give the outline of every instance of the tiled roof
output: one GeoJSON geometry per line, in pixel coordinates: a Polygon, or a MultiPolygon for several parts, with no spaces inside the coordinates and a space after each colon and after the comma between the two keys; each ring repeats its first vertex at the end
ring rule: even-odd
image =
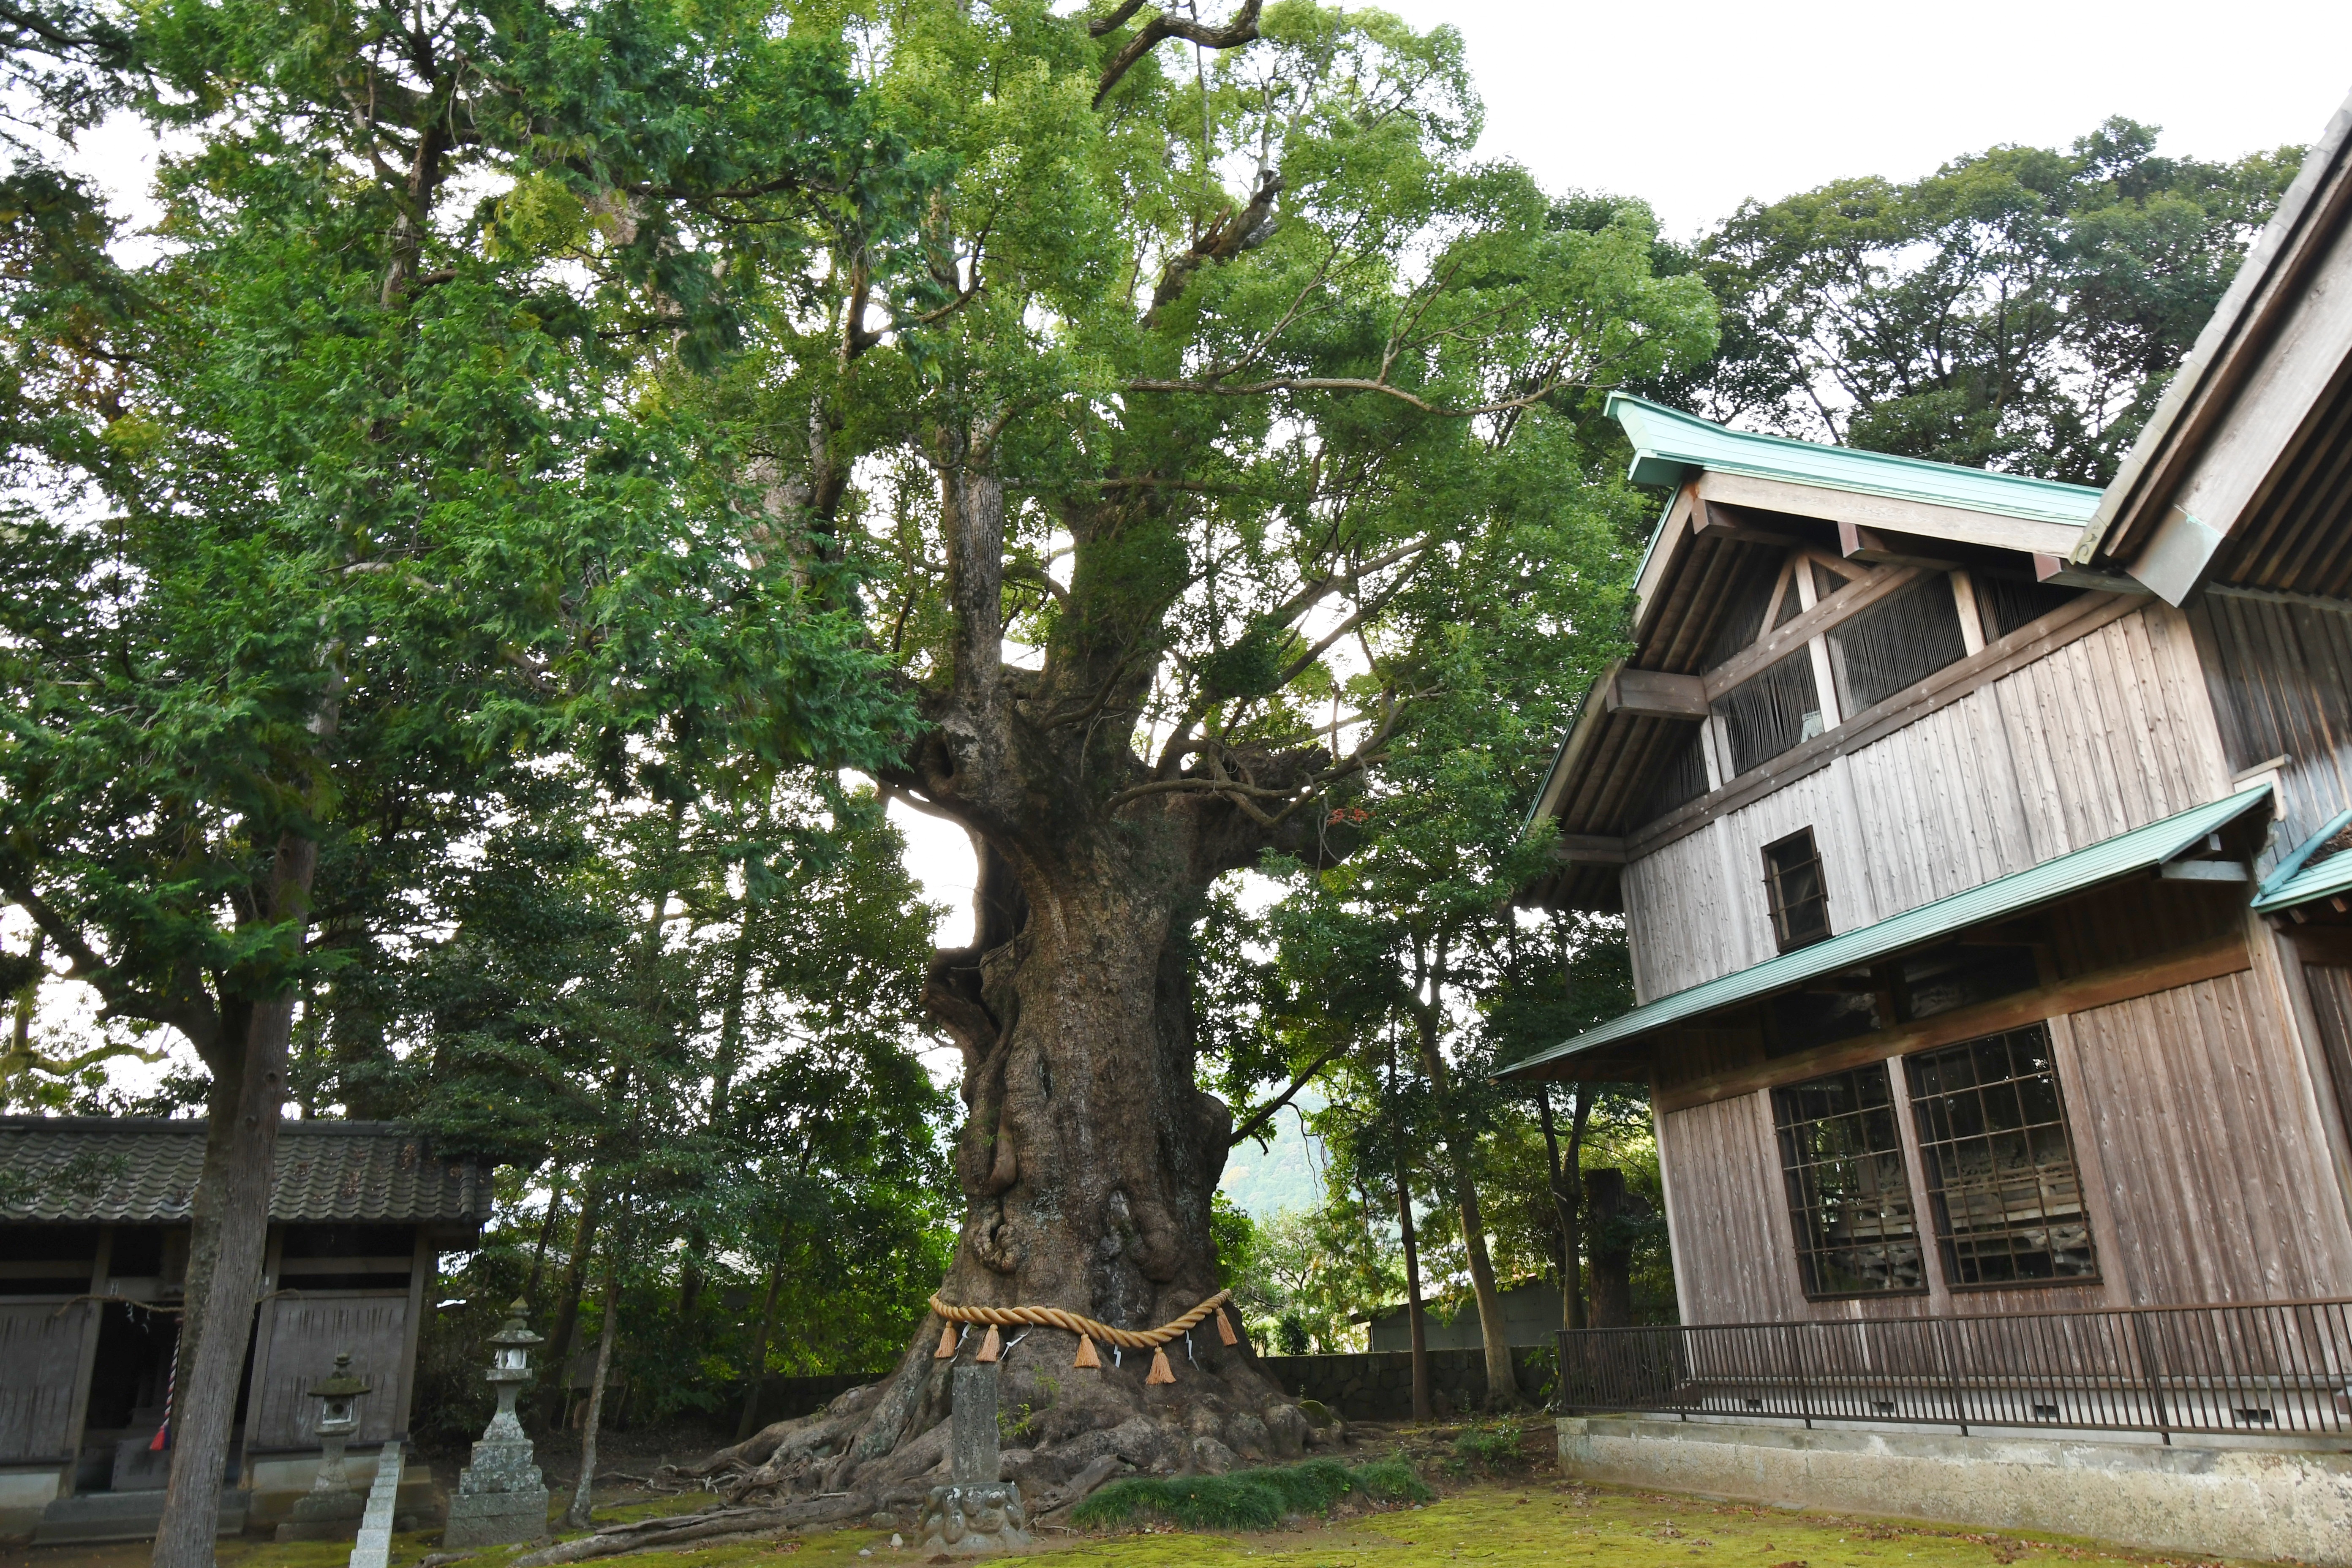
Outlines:
{"type": "MultiPolygon", "coordinates": [[[[202,1120],[0,1117],[0,1220],[169,1223],[186,1220],[203,1163],[207,1123],[202,1120]]],[[[472,1158],[438,1159],[418,1130],[389,1122],[297,1121],[281,1123],[275,1157],[270,1212],[279,1221],[482,1222],[489,1216],[490,1189],[487,1172],[472,1158]]]]}

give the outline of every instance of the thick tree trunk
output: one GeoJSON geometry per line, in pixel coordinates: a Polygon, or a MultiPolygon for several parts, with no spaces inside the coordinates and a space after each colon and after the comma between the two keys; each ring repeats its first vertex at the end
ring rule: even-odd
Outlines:
{"type": "Polygon", "coordinates": [[[1400,1226],[1407,1287],[1411,1391],[1412,1418],[1416,1424],[1426,1425],[1434,1419],[1433,1391],[1416,1236],[1410,1190],[1404,1169],[1401,1164],[1397,1173],[1400,1226]]]}
{"type": "MultiPolygon", "coordinates": [[[[942,430],[933,441],[951,616],[940,682],[922,699],[931,727],[885,782],[917,805],[965,826],[980,862],[972,945],[936,955],[924,996],[932,1018],[961,1050],[966,1118],[953,1157],[967,1209],[940,1299],[959,1306],[1058,1308],[1128,1330],[1153,1329],[1218,1291],[1209,1208],[1233,1133],[1231,1110],[1198,1087],[1188,961],[1191,932],[1213,881],[1275,847],[1312,852],[1316,817],[1297,812],[1277,821],[1202,779],[1159,773],[1133,754],[1134,717],[1150,681],[1155,622],[1125,619],[1142,584],[1117,574],[1164,567],[1160,556],[1080,550],[1068,602],[1097,607],[1065,618],[1042,672],[1003,666],[1004,488],[975,457],[976,435],[942,430]]],[[[1048,1494],[1112,1456],[1146,1470],[1220,1469],[1240,1458],[1294,1456],[1308,1435],[1304,1417],[1259,1371],[1247,1342],[1225,1346],[1212,1320],[1165,1349],[1174,1382],[1146,1384],[1153,1356],[1099,1344],[1100,1370],[1075,1368],[1078,1336],[1053,1326],[1005,1332],[1000,1394],[1005,1408],[1031,1407],[1021,1475],[1048,1494]]],[[[733,1490],[843,1495],[866,1511],[920,1498],[919,1479],[941,1458],[950,1387],[935,1315],[919,1325],[893,1377],[816,1418],[772,1427],[712,1463],[752,1469],[733,1490]]],[[[1158,498],[1121,495],[1070,524],[1095,538],[1149,534],[1158,498]]],[[[1218,756],[1265,789],[1307,774],[1316,752],[1218,756]]]]}
{"type": "Polygon", "coordinates": [[[1627,1195],[1623,1173],[1618,1170],[1597,1168],[1583,1174],[1592,1215],[1591,1325],[1596,1329],[1631,1326],[1630,1284],[1631,1251],[1622,1237],[1627,1195]]]}
{"type": "MultiPolygon", "coordinates": [[[[287,1065],[296,995],[283,997],[255,1002],[248,1011],[238,1060],[216,1064],[234,1074],[234,1102],[215,1101],[192,1230],[192,1260],[200,1252],[207,1260],[200,1279],[191,1279],[183,1353],[171,1417],[172,1458],[164,1501],[152,1557],[156,1568],[210,1568],[236,1403],[264,1262],[274,1155],[282,1108],[288,1097],[287,1065]]],[[[271,873],[272,918],[299,920],[306,911],[318,849],[310,839],[287,834],[278,843],[271,873]]]]}
{"type": "MultiPolygon", "coordinates": [[[[1012,868],[992,853],[982,889],[1004,916],[1026,911],[1017,936],[977,962],[972,1001],[994,1026],[967,1047],[967,1122],[955,1155],[968,1205],[959,1249],[940,1295],[957,1305],[1056,1305],[1121,1327],[1148,1328],[1173,1318],[1218,1290],[1208,1215],[1232,1131],[1228,1108],[1196,1087],[1186,950],[1194,879],[1151,853],[1133,858],[1134,845],[1106,846],[1108,865],[1027,868],[1034,898],[1003,886],[1012,868]]],[[[1270,1394],[1238,1348],[1224,1347],[1213,1331],[1196,1334],[1177,1390],[1152,1390],[1148,1403],[1186,1404],[1192,1384],[1237,1379],[1244,1404],[1263,1404],[1270,1394]]],[[[1069,1366],[1076,1337],[1045,1329],[1021,1345],[1040,1368],[1069,1366]]]]}

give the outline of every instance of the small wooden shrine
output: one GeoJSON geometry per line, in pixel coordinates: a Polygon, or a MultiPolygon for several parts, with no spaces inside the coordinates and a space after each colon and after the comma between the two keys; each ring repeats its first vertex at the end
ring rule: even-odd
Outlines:
{"type": "MultiPolygon", "coordinates": [[[[0,1531],[39,1530],[43,1540],[131,1539],[152,1531],[169,1458],[154,1443],[164,1416],[187,1259],[189,1214],[207,1133],[204,1121],[0,1118],[0,1531]]],[[[418,1339],[439,1252],[472,1248],[489,1211],[489,1182],[472,1160],[438,1158],[419,1131],[386,1123],[304,1121],[284,1124],[278,1143],[266,1260],[231,1451],[226,1521],[275,1522],[310,1483],[320,1449],[313,1390],[345,1352],[373,1389],[358,1402],[351,1471],[362,1486],[375,1448],[407,1429],[418,1339]]]]}

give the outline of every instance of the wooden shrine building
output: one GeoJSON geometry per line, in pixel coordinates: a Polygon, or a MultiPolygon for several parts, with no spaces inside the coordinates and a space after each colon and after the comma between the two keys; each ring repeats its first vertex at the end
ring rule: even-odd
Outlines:
{"type": "MultiPolygon", "coordinates": [[[[1610,401],[1636,453],[1632,477],[1672,494],[1639,573],[1631,656],[1596,683],[1533,808],[1559,830],[1558,869],[1534,895],[1553,906],[1623,914],[1639,1005],[1506,1074],[1650,1085],[1683,1329],[1564,1336],[1564,1408],[1666,1414],[1688,1421],[1779,1424],[1817,1444],[1826,1422],[1941,1435],[2029,1427],[2166,1445],[2263,1442],[2352,1455],[2352,113],[2338,112],[2114,484],[2105,491],[1735,431],[1626,395],[1610,401]]],[[[2334,1547],[2209,1538],[2197,1550],[2352,1562],[2352,1529],[2334,1547]]],[[[1785,1500],[1967,1520],[1969,1502],[1807,1496],[1785,1500]]],[[[1633,1457],[1578,1428],[1591,1473],[1659,1481],[1633,1457]]],[[[2146,1501],[2119,1510],[2113,1538],[2166,1544],[2146,1501]]],[[[2352,1494],[2351,1458],[2326,1481],[2338,1511],[2352,1494]]],[[[2060,1503],[2058,1529],[2100,1530],[2060,1503]]]]}
{"type": "MultiPolygon", "coordinates": [[[[190,1207],[204,1156],[207,1123],[195,1120],[0,1118],[0,1531],[37,1531],[40,1541],[135,1538],[152,1533],[169,1457],[152,1446],[164,1414],[187,1262],[190,1207]]],[[[439,1252],[472,1248],[489,1213],[489,1183],[474,1161],[439,1158],[416,1131],[383,1122],[295,1121],[281,1126],[276,1155],[265,1266],[232,1443],[224,1527],[274,1522],[311,1483],[319,1452],[317,1400],[305,1396],[344,1351],[374,1391],[359,1401],[352,1473],[363,1475],[365,1455],[407,1429],[419,1335],[439,1252]]]]}

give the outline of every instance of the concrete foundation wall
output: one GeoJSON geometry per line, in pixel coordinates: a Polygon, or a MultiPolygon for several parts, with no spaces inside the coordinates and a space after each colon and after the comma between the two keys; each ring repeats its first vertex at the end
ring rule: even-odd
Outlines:
{"type": "MultiPolygon", "coordinates": [[[[316,1454],[255,1458],[251,1463],[252,1483],[248,1497],[249,1528],[272,1528],[290,1516],[294,1504],[310,1492],[322,1461],[321,1455],[316,1454]]],[[[437,1515],[438,1504],[428,1468],[420,1463],[411,1463],[398,1489],[397,1510],[404,1518],[437,1515]]],[[[345,1466],[352,1489],[364,1496],[373,1484],[379,1455],[375,1452],[356,1452],[346,1455],[345,1466]]]]}
{"type": "Polygon", "coordinates": [[[56,1466],[46,1469],[0,1472],[0,1535],[18,1534],[31,1531],[39,1522],[44,1507],[60,1493],[62,1472],[56,1466]]]}
{"type": "Polygon", "coordinates": [[[1559,1420],[1562,1472],[1575,1479],[1801,1508],[2085,1537],[2152,1550],[2255,1559],[2292,1559],[2332,1568],[2352,1568],[2352,1452],[2043,1436],[1815,1429],[1772,1425],[1595,1417],[1559,1420]]]}

